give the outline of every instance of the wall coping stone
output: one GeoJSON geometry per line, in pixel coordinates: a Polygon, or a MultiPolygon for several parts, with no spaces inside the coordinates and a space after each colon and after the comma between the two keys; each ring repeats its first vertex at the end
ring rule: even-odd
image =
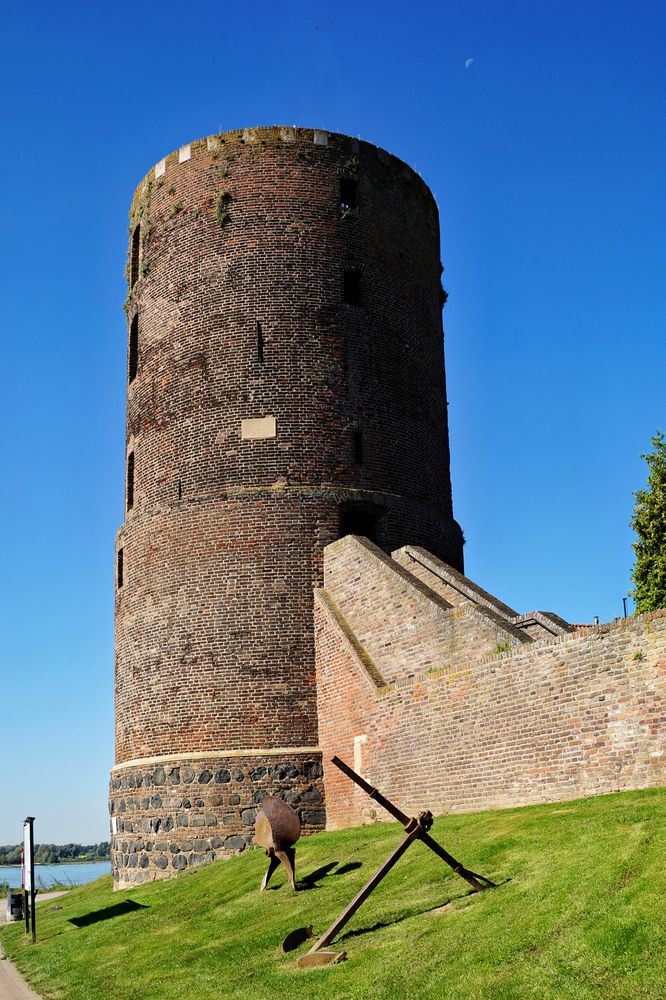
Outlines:
{"type": "Polygon", "coordinates": [[[520,617],[519,613],[479,586],[471,580],[421,547],[406,545],[392,553],[392,557],[396,558],[399,554],[404,554],[422,566],[441,579],[464,597],[476,603],[482,603],[510,622],[513,618],[520,617]]]}
{"type": "Polygon", "coordinates": [[[315,602],[321,609],[338,633],[349,655],[356,663],[365,677],[369,680],[371,687],[375,693],[379,692],[383,693],[393,688],[393,684],[389,685],[370,656],[358,640],[354,632],[330,594],[325,589],[319,588],[314,591],[315,602]]]}
{"type": "Polygon", "coordinates": [[[225,750],[221,749],[213,749],[206,751],[182,752],[136,758],[117,764],[113,767],[111,773],[136,766],[143,766],[157,762],[172,762],[186,760],[204,760],[210,758],[219,758],[232,759],[246,757],[319,754],[323,753],[320,747],[302,747],[278,747],[225,750]]]}

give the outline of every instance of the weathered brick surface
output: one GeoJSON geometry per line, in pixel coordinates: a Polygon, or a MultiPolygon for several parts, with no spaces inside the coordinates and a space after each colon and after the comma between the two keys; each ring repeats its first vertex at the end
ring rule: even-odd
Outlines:
{"type": "MultiPolygon", "coordinates": [[[[329,575],[326,553],[327,588],[316,593],[315,610],[320,744],[323,752],[328,825],[333,828],[373,818],[374,805],[328,762],[334,753],[351,762],[356,754],[364,776],[413,814],[426,807],[436,812],[460,811],[552,801],[666,783],[666,612],[662,611],[518,646],[505,653],[451,662],[445,636],[438,658],[434,642],[410,641],[400,670],[392,646],[381,649],[382,630],[390,641],[400,622],[410,624],[409,601],[388,601],[381,582],[386,570],[364,558],[364,569],[349,567],[349,574],[329,575]],[[348,624],[355,614],[364,625],[358,636],[348,624]],[[358,639],[373,634],[372,651],[358,639]]],[[[339,562],[341,549],[347,549],[351,561],[356,547],[352,538],[331,547],[339,562]]],[[[465,618],[457,618],[456,628],[467,630],[465,618]]]]}
{"type": "Polygon", "coordinates": [[[297,129],[264,128],[224,134],[191,144],[186,155],[173,154],[139,185],[132,205],[130,274],[135,281],[127,302],[128,338],[132,345],[127,393],[127,455],[133,454],[133,500],[117,539],[123,565],[123,584],[116,589],[116,764],[173,753],[210,754],[289,747],[317,753],[312,587],[323,583],[322,548],[340,535],[342,511],[349,503],[383,514],[377,536],[387,551],[409,542],[422,545],[462,569],[461,532],[452,515],[442,342],[438,216],[430,191],[409,167],[376,147],[342,136],[297,129]],[[354,176],[358,185],[358,208],[350,213],[340,211],[340,176],[354,176]],[[360,304],[343,302],[344,273],[360,273],[360,304]]]}
{"type": "Polygon", "coordinates": [[[462,599],[454,608],[416,577],[365,539],[348,536],[331,544],[326,550],[324,584],[326,590],[362,648],[377,666],[385,681],[390,682],[413,673],[416,663],[419,669],[438,668],[492,652],[498,644],[521,645],[532,641],[488,608],[462,599]]]}

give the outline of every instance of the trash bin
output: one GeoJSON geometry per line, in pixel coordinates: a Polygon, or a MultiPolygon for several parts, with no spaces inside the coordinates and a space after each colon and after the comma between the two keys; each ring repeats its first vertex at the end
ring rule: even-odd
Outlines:
{"type": "Polygon", "coordinates": [[[23,894],[19,892],[12,892],[10,891],[7,896],[7,914],[6,916],[7,922],[18,921],[23,920],[23,894]]]}

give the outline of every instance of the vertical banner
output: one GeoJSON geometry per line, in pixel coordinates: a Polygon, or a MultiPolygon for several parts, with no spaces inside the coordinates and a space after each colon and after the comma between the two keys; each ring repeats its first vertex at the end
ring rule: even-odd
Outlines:
{"type": "Polygon", "coordinates": [[[33,887],[34,865],[31,848],[32,818],[28,818],[24,823],[24,839],[23,854],[24,876],[24,888],[27,892],[31,892],[33,887]]]}

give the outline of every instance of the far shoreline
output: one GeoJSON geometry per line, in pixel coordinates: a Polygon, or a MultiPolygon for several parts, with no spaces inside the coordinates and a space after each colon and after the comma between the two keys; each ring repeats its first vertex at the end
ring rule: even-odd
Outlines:
{"type": "MultiPolygon", "coordinates": [[[[97,859],[88,860],[72,859],[65,859],[60,861],[50,862],[34,862],[35,867],[59,866],[67,864],[92,864],[111,863],[111,858],[99,858],[97,859]]],[[[0,863],[0,871],[4,868],[20,868],[24,866],[20,863],[8,864],[0,863]]]]}

